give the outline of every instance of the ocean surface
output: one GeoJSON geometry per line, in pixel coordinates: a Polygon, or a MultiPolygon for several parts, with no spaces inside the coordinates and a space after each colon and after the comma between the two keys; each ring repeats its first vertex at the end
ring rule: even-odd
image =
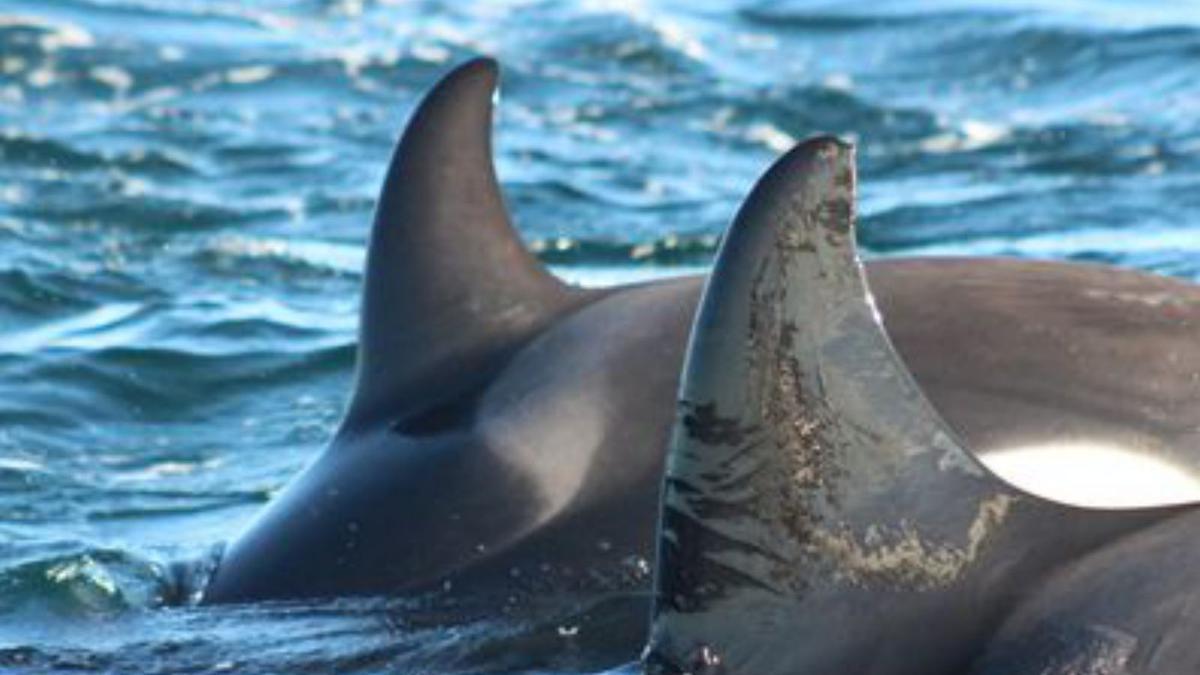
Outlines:
{"type": "Polygon", "coordinates": [[[434,614],[386,599],[213,608],[191,605],[217,552],[321,448],[338,420],[352,374],[361,262],[370,214],[394,139],[419,95],[453,63],[481,53],[499,57],[505,69],[497,122],[498,167],[521,233],[560,274],[580,283],[602,284],[703,270],[723,229],[756,176],[795,141],[818,131],[844,135],[860,145],[861,243],[868,256],[990,254],[1106,262],[1200,281],[1200,4],[1175,0],[776,2],[596,0],[486,2],[343,0],[1,0],[0,5],[0,673],[484,672],[527,668],[558,672],[597,667],[571,654],[580,629],[568,619],[547,631],[552,660],[524,665],[521,638],[533,619],[487,615],[447,625],[434,614]]]}

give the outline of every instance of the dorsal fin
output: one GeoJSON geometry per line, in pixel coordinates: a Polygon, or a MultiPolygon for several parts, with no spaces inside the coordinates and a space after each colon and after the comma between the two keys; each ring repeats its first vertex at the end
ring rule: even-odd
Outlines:
{"type": "Polygon", "coordinates": [[[834,139],[820,138],[802,144],[776,163],[750,194],[725,239],[703,297],[691,338],[665,480],[653,628],[645,659],[649,673],[741,674],[852,673],[932,675],[962,672],[1015,599],[1056,566],[1126,532],[1177,514],[1187,506],[1105,511],[1069,507],[1026,494],[989,473],[939,417],[892,348],[867,289],[855,249],[853,148],[834,139]]]}
{"type": "Polygon", "coordinates": [[[414,389],[424,389],[436,371],[437,387],[450,387],[457,372],[468,378],[485,361],[578,300],[574,292],[552,276],[526,249],[511,224],[494,171],[491,153],[492,103],[499,73],[495,61],[476,58],[447,74],[418,106],[396,148],[378,202],[369,248],[361,316],[356,393],[347,420],[353,422],[377,414],[394,414],[398,396],[414,389]]]}

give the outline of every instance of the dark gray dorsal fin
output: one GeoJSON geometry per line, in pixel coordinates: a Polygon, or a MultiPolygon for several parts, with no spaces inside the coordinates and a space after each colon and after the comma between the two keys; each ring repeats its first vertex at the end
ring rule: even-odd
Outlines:
{"type": "Polygon", "coordinates": [[[439,395],[428,387],[453,388],[454,373],[479,370],[487,360],[576,300],[573,291],[554,278],[525,248],[509,220],[491,157],[492,103],[498,76],[497,64],[489,59],[477,59],[460,66],[444,77],[417,107],[396,149],[378,203],[369,246],[361,320],[357,388],[348,421],[355,422],[379,414],[392,414],[406,391],[423,388],[426,398],[439,395]],[[440,370],[436,384],[424,381],[440,370]]]}
{"type": "Polygon", "coordinates": [[[1064,506],[1026,494],[993,476],[959,441],[928,402],[890,344],[868,292],[855,248],[853,148],[834,139],[819,138],[802,144],[776,163],[752,191],[725,239],[703,297],[689,346],[665,481],[654,619],[646,661],[650,673],[713,673],[767,675],[807,673],[939,674],[961,672],[1015,599],[1057,565],[1123,533],[1178,513],[1185,507],[1099,511],[1064,506]]]}

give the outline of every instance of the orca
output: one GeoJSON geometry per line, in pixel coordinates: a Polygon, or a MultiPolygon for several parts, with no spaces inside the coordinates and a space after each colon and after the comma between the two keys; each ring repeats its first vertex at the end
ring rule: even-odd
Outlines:
{"type": "MultiPolygon", "coordinates": [[[[645,661],[647,673],[741,674],[858,673],[889,675],[1128,673],[1180,673],[1200,670],[1200,648],[1195,641],[1200,508],[1193,493],[1122,508],[1094,508],[1032,493],[996,474],[926,396],[920,370],[913,373],[876,308],[855,247],[855,172],[851,145],[821,136],[797,146],[772,167],[749,195],[720,249],[690,337],[664,483],[654,615],[645,661]]],[[[1124,305],[1116,288],[1095,278],[1073,291],[1107,299],[1099,336],[1074,326],[1059,334],[1042,323],[1036,332],[1045,342],[1070,335],[1071,345],[1102,341],[1124,345],[1104,358],[1089,359],[1085,368],[1134,380],[1147,387],[1174,386],[1158,361],[1200,378],[1196,361],[1177,362],[1175,348],[1196,351],[1157,332],[1124,334],[1111,321],[1124,305]]],[[[1056,371],[988,374],[990,363],[962,363],[948,355],[950,362],[983,381],[973,385],[989,395],[1009,384],[1081,387],[1093,378],[1055,384],[1056,371]]],[[[1164,317],[1180,317],[1195,338],[1200,327],[1193,292],[1154,297],[1133,294],[1164,317]]],[[[1054,392],[1049,400],[1024,391],[1022,405],[1086,409],[1100,391],[1054,392]]],[[[1173,450],[1178,464],[1193,465],[1200,446],[1192,436],[1173,450]]],[[[1054,301],[1079,310],[1069,288],[1059,287],[1054,301]]],[[[1191,412],[1172,421],[1194,426],[1198,398],[1190,399],[1191,412]]],[[[1126,446],[1157,461],[1164,455],[1146,446],[1126,446]]],[[[961,348],[955,341],[938,343],[944,356],[961,348]]],[[[1128,409],[1144,402],[1134,395],[1123,400],[1128,409]]],[[[1009,291],[1037,294],[1035,284],[1009,291]]],[[[1002,330],[985,322],[968,330],[1002,330]]],[[[1028,325],[1041,316],[1011,317],[1028,325]]],[[[1114,423],[1130,422],[1130,409],[1114,423]]]]}
{"type": "Polygon", "coordinates": [[[779,161],[751,193],[722,246],[713,274],[597,289],[571,287],[552,276],[523,245],[508,216],[491,158],[491,127],[498,66],[488,58],[455,67],[419,104],[394,152],[377,206],[368,248],[354,391],[328,447],[227,547],[202,597],[205,604],[435,592],[469,595],[653,587],[628,613],[624,658],[635,654],[653,614],[647,669],[689,673],[718,661],[732,673],[809,672],[948,672],[985,647],[1002,622],[1017,645],[1045,612],[1016,613],[1019,598],[1063,564],[1145,528],[1164,527],[1200,494],[1200,408],[1200,288],[1186,282],[1098,265],[983,258],[884,259],[859,267],[853,242],[853,180],[848,147],[829,138],[806,143],[779,161]],[[1179,495],[1135,495],[1135,509],[1086,508],[1057,493],[1035,497],[993,475],[987,461],[1058,446],[1115,448],[1121,455],[1157,459],[1184,478],[1179,495]]]}

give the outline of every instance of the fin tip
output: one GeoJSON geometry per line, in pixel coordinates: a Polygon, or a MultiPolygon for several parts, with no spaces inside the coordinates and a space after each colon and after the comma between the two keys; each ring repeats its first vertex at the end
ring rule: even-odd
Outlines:
{"type": "Polygon", "coordinates": [[[855,162],[856,147],[853,143],[831,135],[818,135],[802,141],[797,144],[775,163],[781,171],[790,172],[796,170],[804,171],[808,165],[816,161],[832,162],[835,169],[850,167],[855,162]]]}
{"type": "Polygon", "coordinates": [[[472,82],[473,87],[477,86],[481,89],[485,89],[492,93],[496,90],[500,77],[500,66],[496,59],[486,56],[480,56],[468,60],[455,67],[445,78],[444,82],[448,85],[452,85],[466,81],[472,82]]]}

